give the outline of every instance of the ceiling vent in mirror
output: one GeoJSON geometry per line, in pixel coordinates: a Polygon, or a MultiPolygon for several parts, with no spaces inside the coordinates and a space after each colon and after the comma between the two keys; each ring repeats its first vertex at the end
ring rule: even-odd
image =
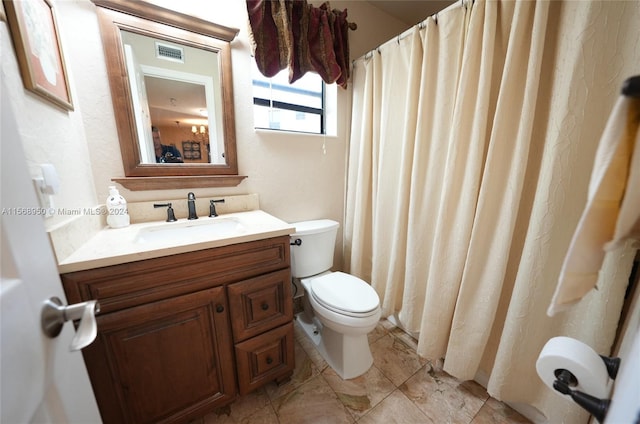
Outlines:
{"type": "Polygon", "coordinates": [[[157,42],[155,43],[156,51],[156,58],[168,60],[176,62],[184,63],[184,49],[180,47],[170,45],[157,42]]]}

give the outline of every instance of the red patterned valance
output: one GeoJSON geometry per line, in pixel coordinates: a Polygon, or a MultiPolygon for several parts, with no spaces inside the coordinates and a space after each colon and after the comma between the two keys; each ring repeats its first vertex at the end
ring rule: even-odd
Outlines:
{"type": "Polygon", "coordinates": [[[271,77],[284,69],[289,69],[289,83],[293,82],[309,71],[318,73],[327,84],[336,83],[345,89],[350,75],[348,32],[349,28],[355,29],[355,24],[349,24],[347,20],[347,11],[331,10],[328,2],[323,3],[319,8],[308,4],[306,0],[246,0],[253,41],[254,54],[258,68],[264,76],[271,77]]]}

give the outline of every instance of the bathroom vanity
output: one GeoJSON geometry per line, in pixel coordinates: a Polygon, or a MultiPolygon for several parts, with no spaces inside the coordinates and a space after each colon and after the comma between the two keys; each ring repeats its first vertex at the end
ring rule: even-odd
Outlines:
{"type": "MultiPolygon", "coordinates": [[[[96,250],[107,249],[104,238],[95,246],[86,246],[83,260],[74,257],[61,266],[61,275],[68,302],[73,303],[94,299],[99,300],[101,311],[97,316],[98,336],[92,344],[82,351],[104,423],[137,423],[188,422],[272,381],[283,382],[293,373],[294,360],[289,233],[288,225],[259,211],[236,214],[242,229],[236,235],[232,232],[197,243],[182,242],[157,249],[163,243],[140,243],[143,247],[121,245],[128,254],[97,255],[96,250]],[[261,220],[262,225],[250,226],[261,220]]],[[[136,234],[147,226],[129,228],[119,234],[127,240],[126,234],[131,234],[130,244],[135,245],[136,234]]],[[[106,237],[118,237],[117,230],[105,229],[106,237]]]]}

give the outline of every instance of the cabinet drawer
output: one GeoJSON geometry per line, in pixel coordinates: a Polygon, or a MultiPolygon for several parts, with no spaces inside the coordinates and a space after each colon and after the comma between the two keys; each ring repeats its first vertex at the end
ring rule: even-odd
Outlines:
{"type": "Polygon", "coordinates": [[[239,394],[244,395],[275,379],[287,377],[294,371],[294,344],[293,321],[289,323],[261,335],[235,345],[238,376],[239,394]]]}
{"type": "Polygon", "coordinates": [[[69,273],[61,275],[64,289],[70,304],[94,299],[100,301],[102,314],[184,294],[239,281],[269,272],[289,267],[289,237],[278,237],[268,239],[203,250],[88,270],[69,273]]]}
{"type": "Polygon", "coordinates": [[[234,341],[242,341],[293,320],[290,269],[282,270],[237,283],[228,286],[228,294],[234,341]]]}

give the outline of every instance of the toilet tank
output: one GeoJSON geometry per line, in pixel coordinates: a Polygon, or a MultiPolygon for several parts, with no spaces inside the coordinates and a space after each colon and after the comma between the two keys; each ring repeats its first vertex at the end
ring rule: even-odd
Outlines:
{"type": "Polygon", "coordinates": [[[335,242],[339,223],[335,221],[327,219],[305,221],[291,224],[296,227],[296,232],[290,236],[292,244],[299,238],[301,242],[300,245],[291,244],[291,268],[292,276],[298,278],[302,278],[318,274],[330,270],[333,265],[335,242]]]}

